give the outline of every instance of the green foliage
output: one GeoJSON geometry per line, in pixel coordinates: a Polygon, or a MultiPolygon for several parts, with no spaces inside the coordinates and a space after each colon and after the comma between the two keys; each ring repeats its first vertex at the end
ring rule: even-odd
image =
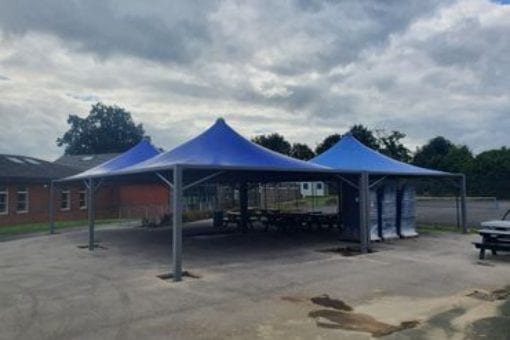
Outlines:
{"type": "Polygon", "coordinates": [[[356,124],[358,125],[354,125],[350,128],[350,132],[355,138],[366,146],[375,150],[378,151],[380,150],[380,145],[379,141],[372,131],[366,127],[360,124],[356,124]]]}
{"type": "Polygon", "coordinates": [[[322,142],[318,144],[315,150],[315,155],[319,155],[326,151],[334,145],[341,139],[341,135],[339,134],[333,134],[331,135],[326,137],[322,142]]]}
{"type": "Polygon", "coordinates": [[[280,153],[285,155],[289,155],[291,151],[291,146],[289,142],[281,135],[277,133],[273,133],[266,135],[260,135],[253,138],[252,141],[266,148],[280,153]]]}
{"type": "Polygon", "coordinates": [[[497,196],[499,198],[510,198],[510,149],[503,147],[501,148],[483,152],[476,156],[473,163],[473,170],[469,182],[472,188],[472,191],[481,194],[497,196]]]}
{"type": "Polygon", "coordinates": [[[308,146],[308,145],[300,143],[294,143],[291,148],[290,155],[291,156],[298,159],[305,160],[309,160],[315,156],[314,152],[308,146]]]}
{"type": "Polygon", "coordinates": [[[407,162],[411,161],[411,151],[406,147],[404,145],[401,141],[407,135],[398,131],[392,131],[391,133],[387,133],[383,130],[377,130],[380,148],[380,152],[392,158],[403,162],[407,162]]]}
{"type": "Polygon", "coordinates": [[[432,139],[426,144],[420,148],[418,148],[414,156],[413,160],[413,164],[423,167],[442,170],[448,171],[442,167],[442,163],[444,159],[451,150],[455,147],[453,143],[449,140],[441,136],[439,136],[432,139]]]}
{"type": "Polygon", "coordinates": [[[76,115],[70,114],[67,121],[71,128],[61,137],[57,139],[57,146],[65,146],[65,154],[84,154],[117,153],[124,152],[136,144],[146,136],[142,124],[136,125],[133,121],[130,113],[122,108],[115,106],[109,106],[99,103],[93,105],[89,115],[85,118],[81,118],[76,115]]]}
{"type": "Polygon", "coordinates": [[[472,172],[474,159],[473,154],[466,145],[456,145],[446,138],[440,136],[432,139],[422,147],[418,149],[414,156],[413,163],[418,166],[450,172],[470,174],[472,172]]]}
{"type": "MultiPolygon", "coordinates": [[[[352,126],[349,131],[354,137],[366,146],[372,149],[380,152],[390,157],[400,161],[409,162],[411,159],[411,153],[409,149],[405,147],[401,140],[407,136],[399,131],[392,131],[388,133],[384,130],[377,130],[373,131],[360,124],[352,126]]],[[[341,139],[341,135],[337,134],[333,134],[325,138],[316,148],[316,153],[317,155],[322,153],[329,149],[341,139]]]]}

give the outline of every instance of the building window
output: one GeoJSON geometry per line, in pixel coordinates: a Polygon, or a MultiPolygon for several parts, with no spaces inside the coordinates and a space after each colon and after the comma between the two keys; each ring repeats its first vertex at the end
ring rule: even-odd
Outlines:
{"type": "Polygon", "coordinates": [[[19,186],[18,188],[17,186],[16,197],[16,212],[19,213],[24,213],[28,212],[29,207],[28,206],[28,188],[25,186],[19,186]]]}
{"type": "Polygon", "coordinates": [[[303,183],[303,190],[308,190],[309,188],[309,187],[308,183],[303,183]]]}
{"type": "Polygon", "coordinates": [[[317,190],[322,190],[322,183],[318,182],[316,185],[317,190]]]}
{"type": "Polygon", "coordinates": [[[61,210],[70,210],[71,200],[70,191],[69,189],[65,189],[61,191],[61,195],[60,206],[61,210]]]}
{"type": "Polygon", "coordinates": [[[8,214],[8,190],[6,186],[0,186],[0,215],[4,215],[8,214]]]}
{"type": "Polygon", "coordinates": [[[83,190],[79,192],[79,208],[83,210],[87,209],[87,195],[85,190],[83,190]]]}

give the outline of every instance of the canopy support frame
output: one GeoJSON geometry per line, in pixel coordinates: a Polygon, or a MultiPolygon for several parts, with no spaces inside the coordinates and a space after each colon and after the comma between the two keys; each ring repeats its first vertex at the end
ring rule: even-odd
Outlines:
{"type": "Polygon", "coordinates": [[[359,189],[359,185],[357,185],[351,181],[342,176],[337,174],[336,177],[340,179],[340,180],[345,182],[355,189],[359,189]]]}
{"type": "Polygon", "coordinates": [[[170,181],[163,175],[159,172],[155,172],[156,176],[159,178],[172,189],[173,189],[173,185],[174,186],[172,182],[170,181]]]}
{"type": "Polygon", "coordinates": [[[225,171],[221,170],[223,171],[219,171],[212,174],[204,177],[189,184],[184,186],[183,188],[183,192],[184,191],[193,187],[194,186],[198,185],[216,177],[224,173],[225,171]]]}
{"type": "Polygon", "coordinates": [[[467,234],[468,230],[467,229],[467,221],[466,200],[467,193],[466,186],[466,177],[463,173],[460,176],[460,190],[461,200],[460,204],[461,214],[461,222],[462,232],[463,234],[467,234]]]}
{"type": "Polygon", "coordinates": [[[173,281],[177,282],[182,280],[182,209],[183,187],[183,168],[179,165],[175,165],[173,169],[173,175],[174,179],[173,186],[173,223],[172,230],[173,228],[172,241],[172,253],[173,281]]]}
{"type": "Polygon", "coordinates": [[[364,254],[369,252],[369,236],[370,238],[369,229],[369,173],[365,171],[360,174],[359,179],[359,210],[360,216],[359,220],[360,230],[360,253],[364,254]]]}
{"type": "Polygon", "coordinates": [[[55,234],[55,208],[54,204],[55,194],[55,181],[51,179],[49,189],[50,190],[49,195],[49,221],[50,219],[49,226],[49,232],[51,235],[55,234]]]}
{"type": "Polygon", "coordinates": [[[95,193],[96,189],[94,183],[94,179],[89,177],[89,181],[87,186],[88,192],[87,198],[88,200],[87,204],[88,208],[88,213],[89,235],[89,243],[88,247],[89,251],[93,251],[95,247],[95,216],[96,212],[95,201],[95,193]]]}

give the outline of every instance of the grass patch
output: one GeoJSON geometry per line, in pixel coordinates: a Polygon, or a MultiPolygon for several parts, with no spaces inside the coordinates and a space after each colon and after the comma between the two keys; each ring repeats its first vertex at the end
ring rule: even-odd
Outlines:
{"type": "MultiPolygon", "coordinates": [[[[459,233],[463,231],[460,229],[455,225],[430,224],[418,224],[417,229],[418,233],[425,233],[430,232],[428,233],[439,232],[448,232],[459,233]]],[[[477,229],[468,227],[468,233],[476,234],[478,233],[477,229]]]]}
{"type": "MultiPolygon", "coordinates": [[[[44,232],[49,232],[49,222],[42,222],[40,223],[35,223],[12,225],[0,226],[0,236],[9,236],[26,234],[44,232]]],[[[59,230],[69,228],[80,227],[84,227],[88,225],[88,220],[76,220],[74,221],[55,221],[55,230],[59,230]]],[[[122,219],[100,219],[95,221],[95,225],[105,225],[115,223],[119,223],[128,222],[134,220],[122,219]]]]}
{"type": "Polygon", "coordinates": [[[309,196],[293,200],[286,201],[274,204],[270,207],[272,208],[284,210],[292,210],[302,208],[310,208],[314,206],[317,208],[328,206],[336,206],[337,202],[337,197],[333,195],[326,196],[314,196],[316,197],[309,196]]]}

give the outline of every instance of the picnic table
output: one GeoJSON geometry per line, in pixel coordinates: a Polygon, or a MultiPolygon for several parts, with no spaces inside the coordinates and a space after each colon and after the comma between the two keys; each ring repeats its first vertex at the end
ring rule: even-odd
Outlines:
{"type": "MultiPolygon", "coordinates": [[[[315,226],[319,229],[325,226],[331,228],[337,224],[337,214],[325,214],[319,211],[313,211],[309,212],[300,210],[282,211],[275,209],[262,209],[250,208],[248,211],[248,227],[253,229],[253,223],[257,221],[261,222],[265,227],[266,232],[271,226],[285,231],[289,228],[301,228],[306,227],[310,229],[315,226]]],[[[241,213],[236,210],[228,210],[223,220],[223,227],[227,227],[232,224],[239,228],[241,227],[241,213]]]]}
{"type": "Polygon", "coordinates": [[[510,221],[506,220],[492,220],[490,221],[485,221],[480,224],[482,228],[487,229],[495,229],[510,230],[510,221]]]}
{"type": "Polygon", "coordinates": [[[482,238],[481,242],[473,242],[473,243],[477,249],[480,249],[480,253],[479,258],[483,260],[485,257],[485,251],[490,249],[493,255],[497,255],[497,251],[510,251],[510,228],[499,228],[487,228],[479,230],[479,233],[482,238]]]}

